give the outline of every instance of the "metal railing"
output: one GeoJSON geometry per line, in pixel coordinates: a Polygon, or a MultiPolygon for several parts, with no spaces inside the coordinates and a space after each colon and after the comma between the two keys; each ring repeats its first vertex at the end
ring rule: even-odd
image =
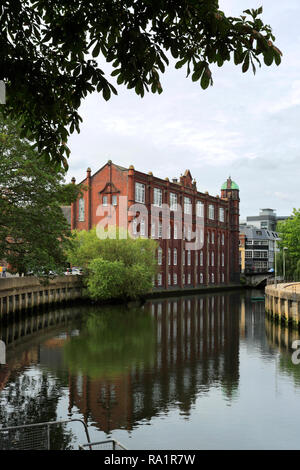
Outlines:
{"type": "Polygon", "coordinates": [[[68,420],[47,422],[27,425],[15,426],[3,428],[0,428],[0,450],[51,450],[51,430],[55,425],[66,424],[73,422],[80,422],[84,427],[88,443],[91,443],[87,426],[81,419],[72,419],[68,420]]]}
{"type": "Polygon", "coordinates": [[[79,445],[79,450],[127,450],[127,448],[123,446],[123,445],[116,440],[112,439],[109,439],[111,440],[96,442],[83,444],[79,445]]]}

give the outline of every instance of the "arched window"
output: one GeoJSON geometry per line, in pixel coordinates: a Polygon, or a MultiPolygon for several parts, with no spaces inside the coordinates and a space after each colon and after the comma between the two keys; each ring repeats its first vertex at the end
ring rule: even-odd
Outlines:
{"type": "Polygon", "coordinates": [[[79,214],[78,220],[80,221],[84,221],[85,219],[85,205],[84,200],[85,199],[81,198],[79,200],[79,212],[78,216],[79,214]]]}

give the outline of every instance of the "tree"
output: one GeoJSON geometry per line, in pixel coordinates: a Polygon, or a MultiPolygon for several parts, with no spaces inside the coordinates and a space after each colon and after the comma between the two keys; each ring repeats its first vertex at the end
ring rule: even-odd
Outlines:
{"type": "Polygon", "coordinates": [[[37,273],[44,271],[63,269],[67,262],[63,245],[68,243],[71,233],[66,220],[62,212],[61,205],[68,204],[75,200],[81,192],[81,188],[71,184],[64,184],[64,171],[46,163],[29,144],[19,136],[19,128],[13,122],[0,119],[0,259],[4,259],[17,271],[21,273],[31,270],[37,273]]]}
{"type": "Polygon", "coordinates": [[[291,217],[278,223],[277,228],[281,240],[277,243],[280,249],[280,252],[277,257],[277,270],[280,275],[283,271],[283,262],[285,262],[285,275],[286,279],[300,280],[300,210],[294,209],[291,217]],[[285,253],[283,256],[283,251],[285,248],[285,253]]]}
{"type": "Polygon", "coordinates": [[[116,229],[116,237],[112,238],[98,239],[95,227],[88,232],[84,231],[76,232],[73,239],[71,248],[68,252],[68,258],[71,264],[80,266],[86,269],[87,279],[86,283],[89,296],[94,299],[108,300],[109,299],[125,299],[136,298],[152,289],[152,279],[155,275],[157,271],[157,263],[155,255],[157,247],[157,242],[153,240],[141,238],[133,239],[128,236],[124,239],[124,233],[120,238],[120,231],[116,229]]]}
{"type": "Polygon", "coordinates": [[[52,0],[3,0],[2,4],[0,42],[1,46],[0,63],[0,77],[7,85],[7,102],[2,111],[14,119],[21,118],[23,136],[35,141],[39,152],[45,153],[49,158],[65,165],[70,152],[66,144],[69,134],[79,129],[81,118],[77,112],[83,97],[94,91],[101,92],[104,99],[108,101],[112,93],[117,94],[117,90],[104,75],[95,58],[112,63],[112,76],[117,77],[117,85],[125,84],[143,98],[145,92],[162,93],[160,75],[168,64],[170,55],[177,60],[175,68],[187,67],[187,73],[205,89],[213,83],[210,64],[216,64],[220,67],[227,61],[234,60],[235,65],[241,65],[244,73],[251,66],[255,74],[255,62],[261,65],[261,58],[268,67],[274,62],[279,65],[281,61],[281,51],[273,44],[274,38],[270,25],[265,25],[259,17],[263,8],[247,10],[238,18],[228,17],[219,9],[218,0],[92,0],[88,2],[81,0],[63,0],[59,2],[52,0]]]}

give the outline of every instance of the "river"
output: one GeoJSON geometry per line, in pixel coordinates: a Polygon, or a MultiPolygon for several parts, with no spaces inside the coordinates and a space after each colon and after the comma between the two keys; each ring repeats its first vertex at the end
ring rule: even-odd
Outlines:
{"type": "MultiPolygon", "coordinates": [[[[292,342],[299,337],[298,333],[270,322],[265,316],[264,302],[252,299],[263,294],[253,291],[233,291],[221,293],[163,298],[148,301],[140,307],[79,305],[16,315],[13,322],[0,325],[0,338],[7,346],[6,365],[0,366],[0,421],[3,427],[59,420],[80,419],[87,423],[92,441],[100,441],[112,438],[117,439],[130,450],[145,449],[300,449],[299,430],[300,406],[300,366],[292,363],[292,342]]],[[[81,422],[55,426],[51,447],[62,449],[77,449],[79,444],[87,442],[81,422]]]]}

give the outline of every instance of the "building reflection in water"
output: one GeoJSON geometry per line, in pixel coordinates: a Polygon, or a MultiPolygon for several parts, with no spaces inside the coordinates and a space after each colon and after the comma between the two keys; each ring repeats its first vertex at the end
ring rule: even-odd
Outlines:
{"type": "MultiPolygon", "coordinates": [[[[154,327],[154,344],[152,361],[149,360],[149,349],[147,353],[148,361],[136,360],[109,377],[106,369],[106,375],[92,376],[86,373],[82,365],[85,361],[72,362],[72,372],[70,376],[69,410],[70,414],[74,406],[80,410],[86,420],[91,419],[97,427],[107,433],[120,428],[129,430],[142,420],[150,420],[154,416],[178,408],[183,415],[188,416],[197,397],[208,392],[211,387],[219,387],[230,401],[238,389],[239,373],[239,317],[240,295],[231,295],[198,296],[150,301],[144,307],[144,314],[152,316],[154,327]],[[78,371],[73,370],[77,363],[78,371]]],[[[109,322],[104,329],[103,336],[101,330],[96,335],[99,342],[105,341],[105,337],[110,328],[109,322]]],[[[122,324],[123,332],[119,339],[126,338],[127,334],[122,324]]],[[[87,343],[86,351],[90,350],[89,337],[85,336],[87,343]]],[[[67,348],[77,341],[72,339],[67,348]]],[[[147,331],[138,333],[147,337],[147,331]]],[[[112,314],[112,322],[111,329],[115,327],[112,314]]],[[[85,348],[80,348],[83,355],[85,348]]],[[[74,356],[67,354],[66,358],[74,356]]]]}

